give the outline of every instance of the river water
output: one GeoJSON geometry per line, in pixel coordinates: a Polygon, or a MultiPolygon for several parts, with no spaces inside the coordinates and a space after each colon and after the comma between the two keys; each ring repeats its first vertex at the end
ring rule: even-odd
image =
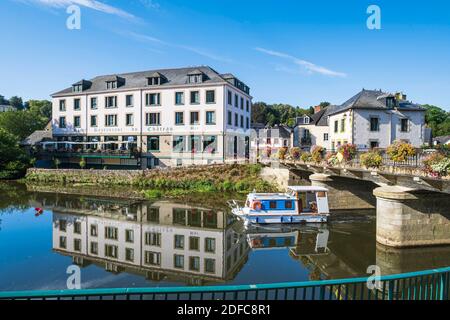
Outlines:
{"type": "Polygon", "coordinates": [[[32,190],[24,185],[0,183],[0,291],[66,289],[69,266],[80,269],[81,288],[116,287],[141,287],[263,283],[313,280],[365,276],[368,266],[377,265],[382,274],[400,273],[446,266],[450,265],[450,247],[393,249],[377,245],[375,239],[375,210],[334,212],[329,223],[324,225],[270,226],[246,229],[230,215],[222,194],[212,195],[208,201],[190,199],[186,201],[164,200],[146,201],[95,196],[62,194],[32,190]]]}

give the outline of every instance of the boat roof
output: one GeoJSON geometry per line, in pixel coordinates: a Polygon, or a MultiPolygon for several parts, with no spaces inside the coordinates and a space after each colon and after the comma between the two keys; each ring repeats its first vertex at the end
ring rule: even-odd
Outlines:
{"type": "Polygon", "coordinates": [[[295,192],[319,191],[328,191],[328,189],[323,187],[317,186],[287,186],[288,190],[297,191],[295,192]]]}
{"type": "Polygon", "coordinates": [[[271,200],[285,200],[289,199],[292,200],[293,198],[291,195],[283,193],[251,193],[247,196],[252,199],[271,200]]]}

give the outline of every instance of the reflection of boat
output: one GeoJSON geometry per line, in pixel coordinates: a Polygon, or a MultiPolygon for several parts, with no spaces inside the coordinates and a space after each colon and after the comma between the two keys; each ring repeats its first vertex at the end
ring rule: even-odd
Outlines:
{"type": "Polygon", "coordinates": [[[235,201],[228,202],[232,209],[232,213],[246,222],[246,224],[253,223],[261,224],[274,223],[319,223],[326,222],[329,215],[329,210],[327,194],[328,190],[322,187],[308,186],[290,186],[287,193],[250,193],[248,196],[244,206],[242,207],[235,201]]]}
{"type": "Polygon", "coordinates": [[[247,240],[249,245],[253,250],[270,249],[288,248],[293,256],[297,257],[300,255],[311,255],[327,253],[328,251],[327,245],[328,243],[329,232],[327,228],[323,227],[316,228],[307,226],[299,228],[286,228],[281,225],[271,228],[259,227],[253,227],[247,230],[247,240]]]}

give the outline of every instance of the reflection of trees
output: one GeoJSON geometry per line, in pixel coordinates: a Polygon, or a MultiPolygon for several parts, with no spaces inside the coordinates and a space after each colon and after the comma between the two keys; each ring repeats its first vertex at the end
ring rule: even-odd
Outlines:
{"type": "Polygon", "coordinates": [[[0,195],[1,193],[0,202],[0,214],[11,213],[16,210],[22,210],[28,208],[29,201],[32,194],[28,193],[24,185],[19,183],[9,182],[0,182],[0,195]]]}

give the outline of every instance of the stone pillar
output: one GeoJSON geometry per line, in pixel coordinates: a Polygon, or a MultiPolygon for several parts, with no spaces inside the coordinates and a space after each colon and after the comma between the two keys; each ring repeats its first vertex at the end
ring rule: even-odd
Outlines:
{"type": "Polygon", "coordinates": [[[450,244],[450,218],[448,194],[444,194],[415,190],[397,186],[385,186],[377,188],[373,192],[377,199],[376,236],[377,242],[390,247],[408,247],[450,244]]]}
{"type": "Polygon", "coordinates": [[[260,174],[261,178],[270,183],[277,185],[282,190],[286,189],[289,184],[290,178],[290,171],[287,169],[283,168],[263,167],[260,174]]]}
{"type": "Polygon", "coordinates": [[[324,187],[329,190],[328,197],[330,210],[368,209],[373,209],[375,200],[372,194],[373,187],[365,181],[361,181],[352,179],[336,177],[332,177],[329,175],[321,173],[316,173],[309,176],[312,186],[324,187]]]}
{"type": "Polygon", "coordinates": [[[315,186],[328,188],[329,186],[330,185],[326,183],[329,182],[333,181],[330,175],[320,173],[316,173],[309,176],[309,177],[312,186],[315,186]]]}

